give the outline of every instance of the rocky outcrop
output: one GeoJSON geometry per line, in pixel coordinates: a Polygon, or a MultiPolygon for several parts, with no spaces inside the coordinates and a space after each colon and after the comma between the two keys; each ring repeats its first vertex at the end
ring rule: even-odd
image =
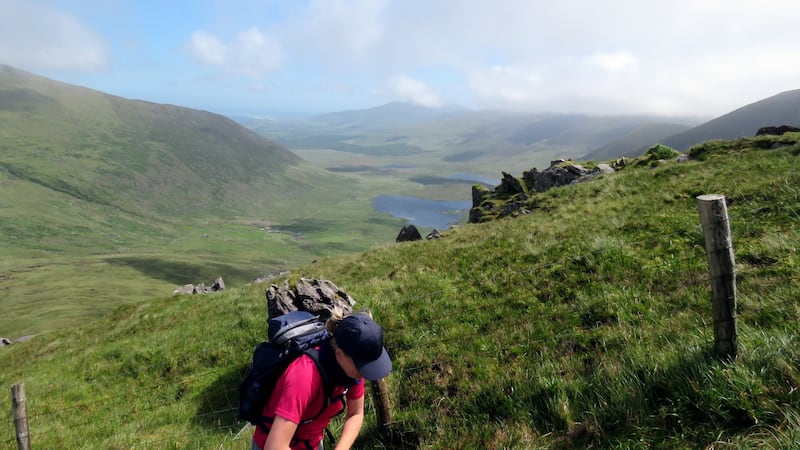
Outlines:
{"type": "Polygon", "coordinates": [[[210,287],[206,287],[204,283],[200,283],[195,285],[191,284],[188,284],[178,288],[173,291],[173,295],[184,294],[190,294],[190,295],[221,291],[225,290],[225,283],[222,277],[218,277],[210,287]]]}
{"type": "Polygon", "coordinates": [[[521,182],[513,176],[505,172],[501,172],[502,174],[502,179],[500,185],[495,188],[495,193],[501,195],[509,195],[524,194],[525,192],[521,182]]]}
{"type": "MultiPolygon", "coordinates": [[[[478,223],[504,217],[530,214],[528,199],[533,194],[543,192],[556,187],[587,181],[604,174],[615,172],[615,168],[608,164],[601,164],[591,171],[579,164],[575,164],[567,160],[560,159],[551,162],[551,166],[540,172],[536,168],[523,172],[522,181],[503,171],[500,185],[493,191],[478,185],[472,186],[472,194],[473,204],[469,214],[469,223],[478,223]]],[[[624,167],[625,161],[621,160],[614,163],[615,166],[624,167]]]]}
{"type": "Polygon", "coordinates": [[[523,179],[529,191],[536,192],[544,192],[554,187],[568,185],[581,177],[591,173],[581,165],[577,164],[563,163],[565,164],[552,165],[548,168],[540,172],[535,168],[529,171],[523,172],[523,179]]]}
{"type": "Polygon", "coordinates": [[[356,301],[345,291],[329,280],[322,280],[301,278],[294,287],[290,287],[286,280],[281,288],[273,284],[265,291],[268,315],[269,319],[293,311],[300,310],[309,312],[319,316],[322,320],[326,320],[333,316],[342,317],[351,314],[356,301]]]}
{"type": "Polygon", "coordinates": [[[788,132],[800,132],[800,128],[788,125],[783,125],[781,126],[769,126],[760,128],[757,132],[755,136],[770,135],[782,135],[788,132]]]}

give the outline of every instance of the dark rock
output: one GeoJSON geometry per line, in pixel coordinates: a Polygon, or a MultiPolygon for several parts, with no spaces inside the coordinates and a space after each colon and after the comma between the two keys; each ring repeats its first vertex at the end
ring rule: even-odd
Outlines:
{"type": "Polygon", "coordinates": [[[525,208],[525,203],[519,201],[515,201],[517,202],[506,203],[503,207],[499,217],[505,217],[513,215],[518,212],[522,213],[522,211],[526,211],[525,208]]]}
{"type": "Polygon", "coordinates": [[[471,208],[469,212],[469,222],[472,223],[479,223],[482,221],[483,217],[484,214],[482,208],[478,206],[471,208]]]}
{"type": "Polygon", "coordinates": [[[768,126],[760,128],[757,132],[755,136],[768,135],[782,135],[788,132],[800,132],[800,128],[788,125],[783,125],[781,126],[768,126]]]}
{"type": "Polygon", "coordinates": [[[213,284],[210,289],[214,292],[221,291],[225,290],[225,283],[222,277],[218,277],[213,284]]]}
{"type": "Polygon", "coordinates": [[[437,239],[441,237],[441,236],[440,232],[436,229],[433,229],[426,237],[426,239],[430,240],[431,239],[437,239]]]}
{"type": "Polygon", "coordinates": [[[396,242],[402,242],[417,241],[422,239],[421,235],[418,229],[413,225],[408,225],[403,227],[402,227],[397,237],[396,238],[396,242]]]}
{"type": "MultiPolygon", "coordinates": [[[[501,172],[503,177],[499,186],[494,191],[500,194],[505,194],[512,195],[521,194],[525,192],[521,183],[518,179],[511,175],[505,172],[501,172]]],[[[473,200],[474,203],[474,197],[473,200]]]]}
{"type": "Polygon", "coordinates": [[[523,179],[530,190],[536,192],[543,192],[555,187],[568,185],[576,179],[589,173],[583,166],[577,165],[567,165],[565,166],[557,166],[551,167],[540,172],[535,168],[529,171],[523,172],[523,179]]]}
{"type": "Polygon", "coordinates": [[[480,205],[483,201],[493,193],[483,185],[472,185],[472,207],[476,207],[480,205]]]}

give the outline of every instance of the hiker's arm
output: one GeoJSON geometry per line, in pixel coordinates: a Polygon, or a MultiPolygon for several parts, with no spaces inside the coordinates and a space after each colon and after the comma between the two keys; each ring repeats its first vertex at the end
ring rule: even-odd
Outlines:
{"type": "Polygon", "coordinates": [[[264,446],[264,450],[289,450],[291,440],[297,428],[297,424],[277,415],[272,424],[264,446]]]}
{"type": "Polygon", "coordinates": [[[349,450],[358,436],[364,419],[364,396],[357,399],[347,401],[347,405],[346,414],[342,430],[341,435],[336,445],[335,450],[349,450]]]}

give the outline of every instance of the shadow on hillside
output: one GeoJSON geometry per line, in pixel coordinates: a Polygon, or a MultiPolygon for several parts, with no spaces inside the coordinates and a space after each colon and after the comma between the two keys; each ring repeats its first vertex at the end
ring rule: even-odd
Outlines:
{"type": "Polygon", "coordinates": [[[248,423],[238,421],[236,417],[239,400],[238,388],[246,369],[246,365],[221,372],[216,380],[203,391],[197,399],[196,412],[193,420],[197,425],[212,429],[224,429],[237,431],[245,427],[248,423]]]}
{"type": "Polygon", "coordinates": [[[205,261],[193,263],[148,257],[140,257],[124,256],[106,258],[105,261],[113,265],[130,267],[151,278],[158,279],[178,285],[205,283],[210,285],[217,277],[222,277],[226,282],[237,281],[249,282],[258,277],[250,270],[246,270],[232,265],[205,261]]]}

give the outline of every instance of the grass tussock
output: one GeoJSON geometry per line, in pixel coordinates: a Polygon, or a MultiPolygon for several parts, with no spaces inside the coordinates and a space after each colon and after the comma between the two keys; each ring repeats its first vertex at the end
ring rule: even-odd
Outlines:
{"type": "MultiPolygon", "coordinates": [[[[384,436],[378,430],[371,408],[358,448],[599,448],[610,449],[648,448],[791,448],[798,439],[800,411],[800,283],[798,268],[800,193],[796,146],[765,147],[756,141],[746,140],[707,151],[704,160],[631,167],[584,184],[554,189],[536,196],[537,207],[530,215],[452,229],[438,240],[392,245],[342,257],[326,258],[294,270],[288,278],[310,277],[333,280],[372,312],[384,327],[396,371],[388,378],[393,420],[384,436]],[[728,363],[714,356],[709,274],[695,197],[708,192],[726,195],[737,261],[739,355],[728,363]]],[[[233,419],[238,381],[253,346],[265,335],[264,285],[253,285],[211,296],[162,298],[120,308],[109,318],[64,331],[49,333],[0,351],[0,385],[25,382],[34,448],[248,448],[250,432],[233,419]]],[[[0,414],[0,445],[14,445],[9,408],[0,414]]]]}

